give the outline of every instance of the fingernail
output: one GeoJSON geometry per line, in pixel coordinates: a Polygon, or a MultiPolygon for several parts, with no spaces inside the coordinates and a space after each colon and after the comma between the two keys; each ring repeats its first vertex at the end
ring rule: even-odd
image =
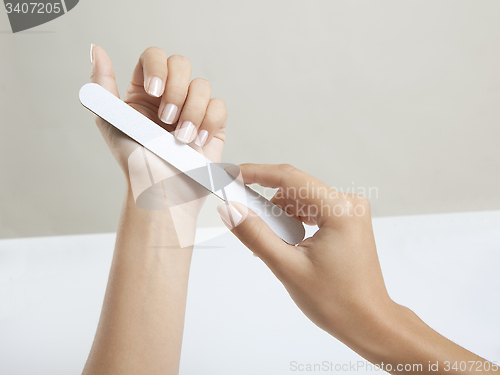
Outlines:
{"type": "Polygon", "coordinates": [[[178,111],[178,107],[175,104],[167,103],[161,115],[161,121],[162,121],[167,124],[173,124],[175,118],[178,111]]]}
{"type": "Polygon", "coordinates": [[[217,210],[221,217],[225,222],[231,229],[237,226],[242,220],[243,216],[231,203],[223,202],[217,206],[217,210]]]}
{"type": "Polygon", "coordinates": [[[156,77],[152,77],[150,80],[149,85],[147,92],[151,95],[157,97],[159,97],[161,94],[163,83],[163,82],[160,78],[156,77]]]}
{"type": "Polygon", "coordinates": [[[193,123],[189,121],[184,121],[178,131],[176,136],[178,140],[184,143],[190,143],[194,130],[195,132],[195,127],[193,123]]]}
{"type": "Polygon", "coordinates": [[[195,141],[195,144],[200,147],[203,147],[208,137],[208,131],[204,130],[204,129],[200,131],[195,141]]]}
{"type": "Polygon", "coordinates": [[[94,61],[94,49],[95,45],[93,44],[91,44],[90,51],[90,61],[92,65],[94,61]]]}

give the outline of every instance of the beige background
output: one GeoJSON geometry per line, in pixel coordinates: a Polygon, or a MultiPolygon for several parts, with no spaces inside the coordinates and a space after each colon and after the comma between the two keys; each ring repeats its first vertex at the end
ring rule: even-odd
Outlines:
{"type": "MultiPolygon", "coordinates": [[[[228,141],[224,156],[226,162],[290,163],[338,188],[359,190],[376,187],[379,195],[370,197],[375,216],[500,209],[500,1],[487,1],[352,1],[109,1],[83,0],[67,15],[29,31],[12,35],[5,10],[0,8],[0,238],[115,231],[124,190],[123,178],[89,114],[78,102],[78,89],[89,80],[89,43],[103,46],[112,58],[122,93],[141,52],[151,44],[191,58],[194,76],[210,79],[215,95],[226,99],[230,114],[228,141]]],[[[210,208],[202,216],[203,225],[220,224],[210,208]]]]}

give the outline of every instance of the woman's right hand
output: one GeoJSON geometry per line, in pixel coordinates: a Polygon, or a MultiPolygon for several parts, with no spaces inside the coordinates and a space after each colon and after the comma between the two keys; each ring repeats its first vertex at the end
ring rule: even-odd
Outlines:
{"type": "MultiPolygon", "coordinates": [[[[266,187],[279,188],[271,201],[306,224],[317,224],[320,230],[294,247],[279,238],[257,214],[238,202],[230,202],[229,211],[225,202],[218,206],[218,210],[225,224],[254,254],[262,259],[283,284],[297,305],[311,321],[340,340],[363,357],[389,373],[412,372],[423,374],[455,374],[464,372],[446,368],[446,363],[464,362],[485,365],[482,374],[500,372],[499,366],[488,362],[442,336],[423,322],[411,310],[392,301],[387,292],[378,259],[372,227],[370,206],[366,198],[358,195],[340,193],[313,177],[289,165],[267,165],[245,164],[239,166],[245,184],[256,183],[266,187]],[[437,367],[429,368],[430,364],[437,367]]],[[[464,373],[476,373],[471,370],[464,373]]]]}
{"type": "Polygon", "coordinates": [[[393,332],[406,331],[406,319],[417,317],[410,310],[392,301],[387,292],[378,259],[372,226],[370,206],[366,198],[359,195],[341,193],[308,174],[289,165],[270,165],[244,164],[239,166],[241,175],[245,184],[256,183],[264,187],[279,188],[271,201],[304,223],[311,225],[318,225],[319,229],[314,235],[295,246],[289,245],[276,235],[258,215],[238,202],[230,202],[229,211],[225,202],[218,206],[218,210],[225,224],[257,257],[261,258],[283,284],[296,304],[312,322],[337,338],[370,361],[377,363],[384,361],[396,362],[404,353],[393,348],[393,332]],[[231,227],[229,214],[236,227],[231,227]]]}
{"type": "MultiPolygon", "coordinates": [[[[340,338],[351,341],[354,326],[360,332],[371,321],[379,319],[395,306],[387,293],[378,259],[372,227],[370,208],[367,198],[357,195],[340,193],[313,177],[289,165],[268,165],[244,164],[239,166],[245,184],[257,183],[262,186],[279,189],[271,201],[306,224],[316,224],[319,228],[316,234],[295,246],[287,244],[272,231],[259,216],[240,203],[231,202],[241,215],[230,208],[236,227],[230,229],[254,254],[262,259],[283,284],[299,308],[318,326],[340,338]]],[[[230,223],[227,207],[223,203],[218,210],[226,224],[230,223]]]]}

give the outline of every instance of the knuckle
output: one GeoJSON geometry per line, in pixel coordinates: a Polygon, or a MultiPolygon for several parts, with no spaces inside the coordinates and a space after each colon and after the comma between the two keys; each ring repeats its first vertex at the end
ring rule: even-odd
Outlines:
{"type": "Polygon", "coordinates": [[[187,57],[180,55],[172,55],[168,58],[168,62],[184,68],[191,68],[191,65],[190,61],[187,57]]]}
{"type": "Polygon", "coordinates": [[[369,200],[365,197],[361,195],[357,194],[345,194],[340,203],[339,212],[341,217],[349,221],[358,218],[372,215],[371,214],[369,200]]]}
{"type": "Polygon", "coordinates": [[[164,54],[165,52],[160,48],[155,46],[151,46],[147,48],[146,49],[143,53],[143,55],[155,54],[162,53],[164,54]]]}
{"type": "Polygon", "coordinates": [[[210,105],[214,107],[218,110],[221,111],[226,112],[226,104],[224,100],[220,98],[212,98],[210,102],[210,105]]]}
{"type": "Polygon", "coordinates": [[[186,97],[187,89],[184,87],[177,85],[170,85],[172,86],[168,86],[167,91],[168,89],[168,96],[169,96],[176,99],[174,100],[182,100],[186,97]]]}
{"type": "Polygon", "coordinates": [[[207,112],[203,121],[204,123],[205,124],[209,126],[214,126],[223,122],[224,121],[224,117],[223,114],[216,112],[207,112]]]}
{"type": "Polygon", "coordinates": [[[283,174],[291,174],[295,172],[296,172],[297,169],[293,166],[289,164],[282,164],[278,165],[278,170],[283,174]]]}
{"type": "Polygon", "coordinates": [[[349,202],[355,207],[360,207],[369,208],[370,204],[368,199],[365,197],[361,195],[357,194],[351,194],[351,195],[349,198],[349,202]]]}
{"type": "Polygon", "coordinates": [[[262,230],[262,226],[258,225],[256,221],[257,220],[252,220],[252,222],[245,228],[247,232],[248,233],[252,233],[252,236],[248,236],[251,237],[247,239],[246,244],[250,249],[253,249],[258,241],[261,235],[262,230]]]}
{"type": "Polygon", "coordinates": [[[192,80],[191,85],[193,87],[198,90],[201,89],[205,91],[211,91],[211,85],[208,80],[201,78],[196,78],[192,80]]]}
{"type": "Polygon", "coordinates": [[[363,195],[355,194],[355,198],[356,204],[361,205],[367,207],[371,206],[370,205],[370,203],[368,199],[364,196],[363,195]]]}
{"type": "Polygon", "coordinates": [[[210,103],[209,107],[204,119],[204,122],[210,125],[214,125],[223,123],[227,117],[227,113],[226,109],[225,104],[221,99],[219,105],[213,98],[210,103]]]}

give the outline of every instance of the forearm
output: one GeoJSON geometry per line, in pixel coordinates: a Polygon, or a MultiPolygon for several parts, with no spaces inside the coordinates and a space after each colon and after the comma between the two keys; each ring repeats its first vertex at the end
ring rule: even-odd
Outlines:
{"type": "MultiPolygon", "coordinates": [[[[102,311],[97,331],[90,355],[83,373],[92,375],[117,373],[122,374],[178,374],[190,262],[192,253],[192,247],[180,248],[175,229],[169,211],[148,211],[137,207],[129,189],[123,205],[116,241],[115,249],[102,311]]],[[[184,226],[193,237],[195,232],[195,219],[188,220],[184,226]]]]}
{"type": "Polygon", "coordinates": [[[472,373],[491,374],[500,372],[499,367],[491,363],[447,339],[432,329],[408,308],[393,303],[381,316],[373,316],[368,321],[371,327],[361,325],[356,339],[352,344],[353,349],[362,355],[371,362],[379,365],[383,364],[382,368],[391,373],[398,373],[402,372],[424,374],[468,374],[472,373]]]}

